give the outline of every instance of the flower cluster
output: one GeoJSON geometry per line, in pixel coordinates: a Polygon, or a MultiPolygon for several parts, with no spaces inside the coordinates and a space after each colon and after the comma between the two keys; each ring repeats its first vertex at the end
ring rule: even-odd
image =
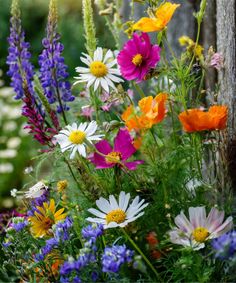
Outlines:
{"type": "Polygon", "coordinates": [[[67,71],[67,67],[64,62],[64,58],[62,57],[63,45],[59,41],[60,37],[57,31],[57,17],[56,6],[55,1],[51,1],[48,19],[47,30],[47,36],[43,39],[42,43],[44,48],[39,58],[40,72],[40,80],[46,96],[50,104],[57,102],[57,112],[60,113],[70,109],[65,102],[72,102],[75,98],[71,93],[71,87],[69,82],[67,79],[69,75],[67,71]]]}
{"type": "Polygon", "coordinates": [[[105,272],[112,272],[116,273],[119,272],[121,266],[125,263],[130,263],[134,254],[134,252],[126,247],[126,245],[118,246],[120,245],[113,245],[113,246],[105,248],[104,253],[102,256],[102,271],[105,272]]]}
{"type": "Polygon", "coordinates": [[[29,51],[30,45],[29,43],[25,41],[25,34],[22,29],[19,9],[17,1],[14,1],[12,7],[12,15],[11,20],[10,35],[8,39],[9,47],[8,51],[9,53],[6,63],[9,65],[9,70],[7,73],[11,78],[11,86],[13,87],[16,94],[15,99],[21,99],[24,95],[24,85],[26,85],[29,90],[30,94],[33,95],[33,87],[32,82],[34,74],[33,66],[30,62],[31,55],[29,51]]]}
{"type": "Polygon", "coordinates": [[[223,260],[226,259],[235,259],[236,255],[236,231],[234,230],[222,235],[218,238],[213,240],[212,242],[212,246],[215,251],[215,254],[216,258],[219,258],[223,260]]]}

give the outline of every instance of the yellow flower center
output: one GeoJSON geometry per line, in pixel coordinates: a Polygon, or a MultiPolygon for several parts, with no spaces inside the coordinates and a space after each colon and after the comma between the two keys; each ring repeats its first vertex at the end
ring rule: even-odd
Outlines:
{"type": "Polygon", "coordinates": [[[108,163],[117,163],[121,160],[121,156],[122,157],[120,152],[110,152],[107,156],[106,154],[105,161],[108,163]]]}
{"type": "Polygon", "coordinates": [[[137,66],[140,66],[142,64],[143,58],[141,54],[137,54],[133,57],[132,62],[133,64],[137,66]]]}
{"type": "Polygon", "coordinates": [[[76,131],[72,131],[69,136],[69,141],[70,141],[74,144],[82,144],[84,141],[86,137],[86,136],[85,132],[78,130],[74,130],[76,131]]]}
{"type": "Polygon", "coordinates": [[[106,216],[106,221],[108,225],[111,222],[115,222],[119,224],[123,222],[124,222],[124,221],[126,217],[126,216],[125,212],[121,209],[117,209],[110,211],[106,216]]]}
{"type": "Polygon", "coordinates": [[[206,228],[202,227],[198,227],[193,231],[192,235],[195,241],[196,241],[200,243],[204,242],[209,235],[210,234],[208,230],[206,228]]]}
{"type": "Polygon", "coordinates": [[[95,61],[90,64],[90,71],[94,76],[99,78],[102,77],[106,76],[108,72],[107,66],[102,62],[100,61],[95,61]]]}

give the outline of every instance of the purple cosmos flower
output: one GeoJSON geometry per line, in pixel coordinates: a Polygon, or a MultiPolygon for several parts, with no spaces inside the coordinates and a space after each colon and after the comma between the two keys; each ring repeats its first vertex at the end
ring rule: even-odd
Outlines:
{"type": "Polygon", "coordinates": [[[95,144],[96,149],[102,154],[106,156],[103,156],[97,153],[94,153],[92,157],[90,157],[90,161],[95,164],[97,169],[100,169],[109,168],[113,167],[121,162],[130,170],[136,170],[137,165],[141,164],[145,161],[139,160],[134,161],[130,162],[125,161],[132,156],[136,151],[135,147],[133,145],[133,141],[127,129],[120,129],[115,139],[114,144],[114,148],[111,147],[109,143],[105,140],[103,140],[95,144]]]}
{"type": "Polygon", "coordinates": [[[236,258],[236,231],[232,231],[225,234],[224,234],[218,238],[214,239],[212,242],[212,246],[216,253],[215,256],[223,260],[226,259],[236,258]]]}
{"type": "Polygon", "coordinates": [[[70,108],[66,105],[66,101],[67,102],[73,101],[75,97],[71,93],[71,85],[67,79],[69,75],[67,71],[67,67],[64,62],[64,58],[62,57],[63,45],[59,42],[60,36],[57,32],[57,15],[56,10],[55,1],[51,1],[48,19],[47,30],[47,36],[43,39],[42,43],[44,48],[39,58],[40,72],[40,80],[46,96],[50,104],[57,102],[57,112],[62,113],[70,108]]]}
{"type": "Polygon", "coordinates": [[[125,79],[130,80],[136,80],[138,83],[145,79],[145,77],[152,67],[153,69],[160,60],[160,54],[161,48],[157,45],[152,45],[149,37],[147,33],[143,33],[140,35],[134,32],[133,38],[128,41],[118,55],[117,59],[120,69],[122,75],[125,79]]]}
{"type": "Polygon", "coordinates": [[[102,257],[102,271],[105,272],[110,272],[117,273],[119,270],[122,264],[126,263],[127,262],[131,262],[134,253],[132,250],[126,249],[128,248],[124,245],[120,246],[118,245],[114,245],[111,247],[106,247],[104,251],[104,253],[102,257]]]}

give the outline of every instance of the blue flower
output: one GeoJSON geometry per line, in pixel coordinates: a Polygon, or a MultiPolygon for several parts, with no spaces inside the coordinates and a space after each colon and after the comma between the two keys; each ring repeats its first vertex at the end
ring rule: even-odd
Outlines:
{"type": "Polygon", "coordinates": [[[24,229],[29,223],[27,220],[23,220],[25,221],[17,223],[12,223],[12,228],[18,232],[24,229]]]}
{"type": "Polygon", "coordinates": [[[43,39],[42,42],[44,48],[42,52],[39,57],[40,73],[39,77],[46,96],[50,104],[57,103],[57,112],[61,113],[70,109],[65,102],[73,101],[75,97],[71,93],[71,85],[67,79],[69,75],[67,71],[67,67],[64,62],[64,58],[62,57],[63,45],[59,42],[60,36],[57,32],[57,19],[55,3],[51,1],[48,19],[47,30],[46,28],[47,33],[46,38],[43,39]]]}
{"type": "Polygon", "coordinates": [[[69,230],[72,226],[73,223],[70,217],[68,217],[63,221],[61,221],[56,224],[54,230],[54,238],[58,240],[63,242],[69,240],[69,230]]]}
{"type": "Polygon", "coordinates": [[[82,235],[86,240],[90,240],[91,243],[95,243],[97,238],[103,234],[104,230],[104,228],[102,224],[91,224],[93,225],[89,225],[82,229],[82,235]]]}
{"type": "Polygon", "coordinates": [[[122,265],[127,262],[131,262],[134,252],[128,249],[127,248],[125,245],[120,246],[118,245],[114,245],[111,247],[106,247],[104,251],[104,253],[102,257],[102,271],[105,272],[112,272],[117,273],[120,269],[121,265],[122,265]]]}
{"type": "Polygon", "coordinates": [[[33,67],[29,60],[31,57],[29,50],[30,44],[25,41],[25,34],[21,26],[21,22],[19,9],[17,4],[15,2],[15,6],[12,9],[11,25],[10,30],[10,35],[8,39],[9,46],[8,51],[8,55],[6,63],[9,65],[9,69],[7,75],[11,77],[11,85],[16,93],[15,99],[21,99],[24,95],[24,89],[23,85],[26,83],[30,93],[33,94],[33,89],[32,82],[34,74],[33,67]]]}
{"type": "Polygon", "coordinates": [[[234,257],[236,257],[236,231],[231,231],[225,234],[224,234],[218,238],[214,239],[212,242],[212,246],[215,251],[215,257],[223,260],[226,259],[231,259],[234,257]]]}

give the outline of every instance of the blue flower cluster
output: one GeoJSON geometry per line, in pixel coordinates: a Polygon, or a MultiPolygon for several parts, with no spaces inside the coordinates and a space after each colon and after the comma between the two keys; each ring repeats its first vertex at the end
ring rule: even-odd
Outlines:
{"type": "Polygon", "coordinates": [[[105,272],[110,272],[117,273],[120,269],[121,265],[127,262],[131,262],[134,252],[131,250],[127,249],[126,245],[114,245],[111,247],[106,247],[104,253],[102,257],[102,271],[105,272]]]}
{"type": "Polygon", "coordinates": [[[69,75],[67,71],[67,67],[64,62],[64,58],[62,57],[63,45],[59,41],[60,37],[56,30],[57,28],[57,22],[56,7],[51,7],[49,13],[47,28],[47,36],[42,41],[44,49],[39,57],[40,73],[40,80],[46,96],[50,104],[57,102],[57,112],[60,113],[70,109],[65,102],[73,101],[75,97],[71,93],[71,87],[70,82],[66,80],[69,75]]]}
{"type": "MultiPolygon", "coordinates": [[[[81,282],[79,277],[78,276],[79,272],[81,272],[84,267],[87,266],[92,263],[96,262],[96,250],[97,252],[96,242],[97,238],[101,236],[102,235],[104,230],[103,225],[99,224],[100,225],[92,224],[94,225],[89,225],[83,229],[82,230],[82,234],[83,238],[87,240],[84,245],[84,248],[80,249],[80,254],[77,260],[71,258],[67,261],[61,266],[60,273],[61,277],[60,280],[62,283],[71,282],[81,282]],[[76,276],[72,278],[73,274],[76,274],[76,276]]],[[[97,273],[93,272],[91,277],[93,281],[96,281],[97,277],[97,273]]]]}
{"type": "Polygon", "coordinates": [[[16,223],[12,223],[11,227],[16,231],[19,232],[25,228],[29,223],[27,220],[24,220],[24,221],[16,223]]]}
{"type": "Polygon", "coordinates": [[[7,75],[11,77],[11,85],[16,93],[15,99],[21,99],[24,95],[24,84],[26,83],[30,93],[33,94],[32,80],[34,75],[33,66],[30,62],[31,55],[29,51],[30,44],[25,41],[25,34],[21,26],[21,22],[19,10],[17,6],[13,10],[13,14],[11,20],[10,35],[8,39],[9,44],[8,55],[6,63],[9,65],[9,69],[7,75]]]}
{"type": "Polygon", "coordinates": [[[61,221],[56,224],[53,228],[54,233],[54,237],[46,241],[46,245],[42,248],[41,249],[41,253],[37,254],[34,258],[38,261],[42,261],[45,257],[47,255],[55,248],[58,247],[59,244],[69,240],[69,231],[72,226],[73,223],[70,217],[68,217],[63,221],[61,221]]]}
{"type": "Polygon", "coordinates": [[[212,246],[215,251],[215,255],[217,259],[218,258],[222,259],[222,260],[235,258],[236,260],[236,231],[234,230],[222,235],[218,238],[214,239],[212,242],[212,246]]]}

